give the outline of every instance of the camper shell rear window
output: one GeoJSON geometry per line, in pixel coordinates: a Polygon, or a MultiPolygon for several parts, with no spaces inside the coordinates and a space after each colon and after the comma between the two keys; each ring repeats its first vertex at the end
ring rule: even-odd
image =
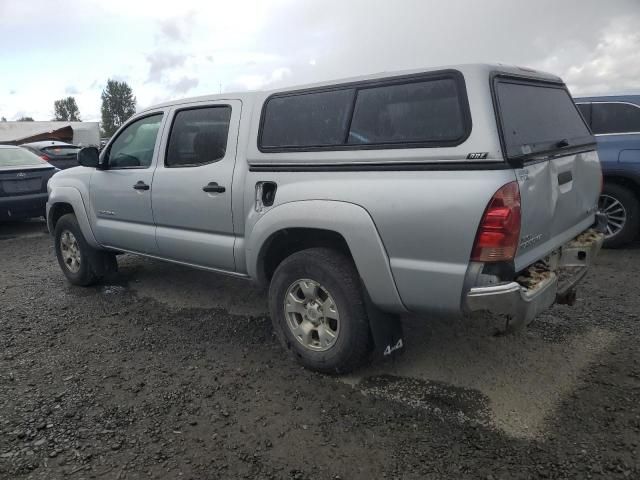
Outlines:
{"type": "Polygon", "coordinates": [[[511,160],[521,160],[546,154],[553,154],[561,149],[580,147],[594,144],[595,140],[566,87],[563,83],[520,78],[504,77],[499,75],[494,78],[493,85],[494,101],[504,150],[507,158],[511,160]]]}
{"type": "Polygon", "coordinates": [[[263,106],[258,143],[261,152],[273,152],[377,149],[392,148],[423,148],[456,146],[465,141],[471,130],[471,120],[464,78],[459,71],[447,70],[424,74],[353,83],[300,91],[281,93],[270,96],[263,106]]]}

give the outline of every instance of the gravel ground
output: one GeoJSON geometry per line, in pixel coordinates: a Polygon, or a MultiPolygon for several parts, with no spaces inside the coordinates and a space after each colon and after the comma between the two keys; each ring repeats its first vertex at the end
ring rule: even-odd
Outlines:
{"type": "Polygon", "coordinates": [[[43,223],[0,224],[0,479],[270,478],[317,479],[397,478],[401,479],[640,478],[640,306],[639,289],[640,244],[626,250],[604,252],[585,283],[575,307],[556,306],[525,333],[506,337],[492,336],[490,319],[457,322],[406,318],[407,353],[394,363],[376,364],[350,377],[334,378],[308,372],[295,365],[275,342],[266,313],[264,294],[239,281],[139,258],[121,257],[121,272],[113,284],[83,289],[69,286],[59,271],[43,223]]]}

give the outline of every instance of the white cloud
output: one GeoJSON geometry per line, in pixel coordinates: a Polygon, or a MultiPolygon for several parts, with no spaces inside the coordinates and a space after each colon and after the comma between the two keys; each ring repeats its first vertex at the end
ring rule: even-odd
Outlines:
{"type": "Polygon", "coordinates": [[[174,93],[178,93],[183,94],[194,88],[199,84],[199,80],[196,78],[182,77],[181,79],[171,85],[171,88],[174,93]]]}
{"type": "Polygon", "coordinates": [[[165,71],[174,69],[183,66],[188,57],[186,54],[182,54],[167,52],[157,51],[147,55],[147,60],[149,63],[149,67],[148,82],[157,82],[162,80],[165,73],[165,71]]]}
{"type": "Polygon", "coordinates": [[[51,118],[54,100],[70,94],[76,96],[83,119],[97,119],[100,115],[100,94],[108,77],[126,80],[132,87],[140,108],[178,96],[224,91],[269,88],[382,71],[480,61],[500,61],[537,67],[563,76],[575,93],[640,89],[640,39],[637,27],[640,23],[640,0],[539,0],[528,2],[505,0],[323,0],[206,0],[106,0],[36,0],[13,2],[0,0],[0,64],[4,68],[0,83],[0,114],[10,118],[18,112],[41,119],[51,118]],[[49,25],[63,22],[75,28],[61,29],[52,37],[49,25]],[[42,71],[56,73],[43,78],[42,71]]]}
{"type": "Polygon", "coordinates": [[[232,91],[255,90],[266,88],[280,84],[288,78],[292,73],[291,69],[285,67],[281,67],[274,70],[269,74],[240,75],[235,82],[227,87],[226,90],[232,91]]]}
{"type": "Polygon", "coordinates": [[[606,29],[595,49],[577,62],[570,62],[561,73],[563,77],[575,94],[591,94],[617,92],[640,91],[640,34],[636,26],[618,19],[610,27],[606,29]]]}

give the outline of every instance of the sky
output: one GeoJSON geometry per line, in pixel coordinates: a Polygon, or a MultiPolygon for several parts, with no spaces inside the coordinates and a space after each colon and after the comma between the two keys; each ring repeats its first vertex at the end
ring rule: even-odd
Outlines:
{"type": "Polygon", "coordinates": [[[574,95],[640,91],[640,0],[189,0],[0,0],[0,115],[12,120],[28,115],[38,120],[51,120],[54,100],[74,95],[84,121],[100,120],[100,95],[108,78],[126,81],[133,89],[139,110],[166,100],[213,93],[275,88],[379,72],[477,62],[497,62],[542,69],[562,77],[574,95]]]}

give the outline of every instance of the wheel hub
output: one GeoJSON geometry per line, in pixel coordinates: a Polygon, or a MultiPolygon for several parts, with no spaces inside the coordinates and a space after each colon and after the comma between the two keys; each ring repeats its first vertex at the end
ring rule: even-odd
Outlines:
{"type": "Polygon", "coordinates": [[[321,307],[314,301],[308,303],[305,307],[306,313],[305,311],[306,318],[315,326],[319,326],[323,319],[322,311],[321,307]]]}
{"type": "Polygon", "coordinates": [[[338,337],[340,329],[340,319],[335,301],[326,288],[314,280],[304,279],[296,281],[287,289],[284,304],[284,312],[287,326],[298,342],[308,349],[315,351],[326,351],[334,345],[338,337]]]}
{"type": "Polygon", "coordinates": [[[75,236],[71,231],[65,230],[60,237],[60,249],[64,265],[73,273],[77,273],[80,269],[81,263],[81,254],[79,245],[75,236]]]}

